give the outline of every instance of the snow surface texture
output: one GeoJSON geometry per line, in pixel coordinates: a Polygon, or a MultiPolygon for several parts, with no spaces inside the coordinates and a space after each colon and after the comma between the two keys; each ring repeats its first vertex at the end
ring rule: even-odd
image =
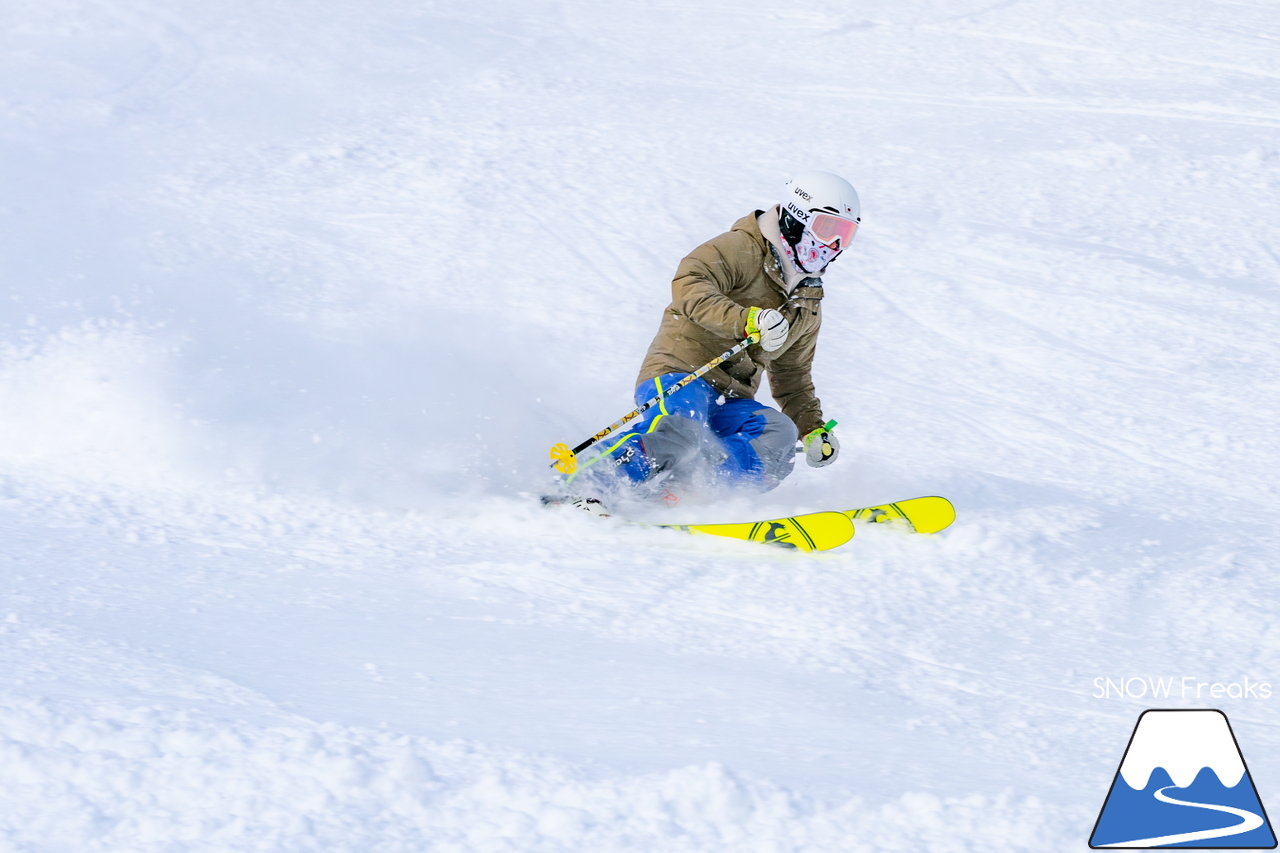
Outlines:
{"type": "Polygon", "coordinates": [[[0,6],[0,674],[0,851],[1081,850],[1142,708],[1224,706],[1265,803],[1280,799],[1276,700],[1094,699],[1096,677],[1191,676],[1200,682],[1280,681],[1276,470],[1280,468],[1280,24],[1274,4],[1235,2],[738,2],[727,4],[552,2],[9,0],[0,6]],[[730,520],[944,493],[960,510],[955,527],[932,538],[864,528],[849,547],[814,557],[547,512],[532,505],[551,442],[578,440],[621,414],[680,256],[748,211],[772,203],[789,173],[806,167],[839,171],[860,189],[865,211],[857,242],[831,275],[815,381],[845,448],[836,466],[799,472],[766,500],[671,511],[670,520],[730,520]]]}

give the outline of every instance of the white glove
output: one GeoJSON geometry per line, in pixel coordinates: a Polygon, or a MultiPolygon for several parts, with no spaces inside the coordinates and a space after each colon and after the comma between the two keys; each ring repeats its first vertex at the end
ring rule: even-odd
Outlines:
{"type": "Polygon", "coordinates": [[[778,350],[785,343],[789,330],[789,322],[781,313],[773,309],[763,309],[756,307],[751,307],[748,313],[746,327],[747,336],[758,336],[759,344],[764,351],[771,352],[778,350]]]}
{"type": "Polygon", "coordinates": [[[835,436],[824,426],[812,431],[804,437],[803,442],[807,464],[812,467],[823,467],[835,461],[839,451],[839,443],[835,436]]]}

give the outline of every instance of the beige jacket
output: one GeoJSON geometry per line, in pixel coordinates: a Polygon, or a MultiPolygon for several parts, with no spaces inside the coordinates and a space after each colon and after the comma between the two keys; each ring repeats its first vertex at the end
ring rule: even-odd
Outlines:
{"type": "MultiPolygon", "coordinates": [[[[769,374],[771,395],[803,436],[825,423],[810,375],[821,318],[821,279],[797,277],[792,269],[782,267],[782,255],[768,243],[757,219],[763,213],[757,210],[736,222],[730,231],[702,244],[681,261],[672,283],[672,301],[664,311],[660,327],[641,366],[636,385],[666,373],[689,373],[733,347],[744,337],[749,307],[780,309],[791,325],[785,345],[771,354],[754,345],[733,360],[708,372],[704,378],[727,398],[754,398],[764,372],[769,374]],[[798,281],[788,297],[787,279],[798,281]]],[[[776,207],[765,217],[766,229],[776,221],[776,207]]]]}

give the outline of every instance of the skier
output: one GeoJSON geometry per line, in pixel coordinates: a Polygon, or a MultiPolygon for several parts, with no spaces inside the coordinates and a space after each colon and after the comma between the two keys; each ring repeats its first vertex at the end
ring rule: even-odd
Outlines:
{"type": "Polygon", "coordinates": [[[821,320],[822,275],[853,239],[860,221],[860,204],[855,188],[842,178],[828,172],[806,171],[785,184],[782,202],[764,211],[757,210],[738,220],[729,231],[699,246],[680,263],[672,283],[672,297],[639,372],[635,397],[638,406],[748,336],[758,336],[758,343],[689,384],[604,445],[602,463],[632,484],[650,484],[665,497],[670,485],[729,485],[759,492],[773,489],[793,471],[796,438],[802,435],[805,460],[813,467],[829,466],[838,457],[839,443],[825,424],[810,372],[821,320]],[[771,393],[782,412],[754,400],[762,375],[768,372],[771,393]]]}

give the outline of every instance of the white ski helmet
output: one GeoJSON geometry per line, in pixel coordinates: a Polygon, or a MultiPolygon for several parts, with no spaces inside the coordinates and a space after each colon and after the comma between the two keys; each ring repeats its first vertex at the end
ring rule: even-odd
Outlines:
{"type": "Polygon", "coordinates": [[[855,189],[844,179],[828,172],[808,171],[795,176],[784,188],[778,223],[785,245],[781,247],[798,270],[817,276],[846,249],[856,234],[860,220],[860,202],[855,189]]]}
{"type": "Polygon", "coordinates": [[[805,171],[795,176],[785,185],[781,205],[783,213],[789,214],[803,226],[809,226],[814,215],[823,211],[860,223],[860,202],[856,190],[849,182],[834,174],[821,171],[805,171]]]}

